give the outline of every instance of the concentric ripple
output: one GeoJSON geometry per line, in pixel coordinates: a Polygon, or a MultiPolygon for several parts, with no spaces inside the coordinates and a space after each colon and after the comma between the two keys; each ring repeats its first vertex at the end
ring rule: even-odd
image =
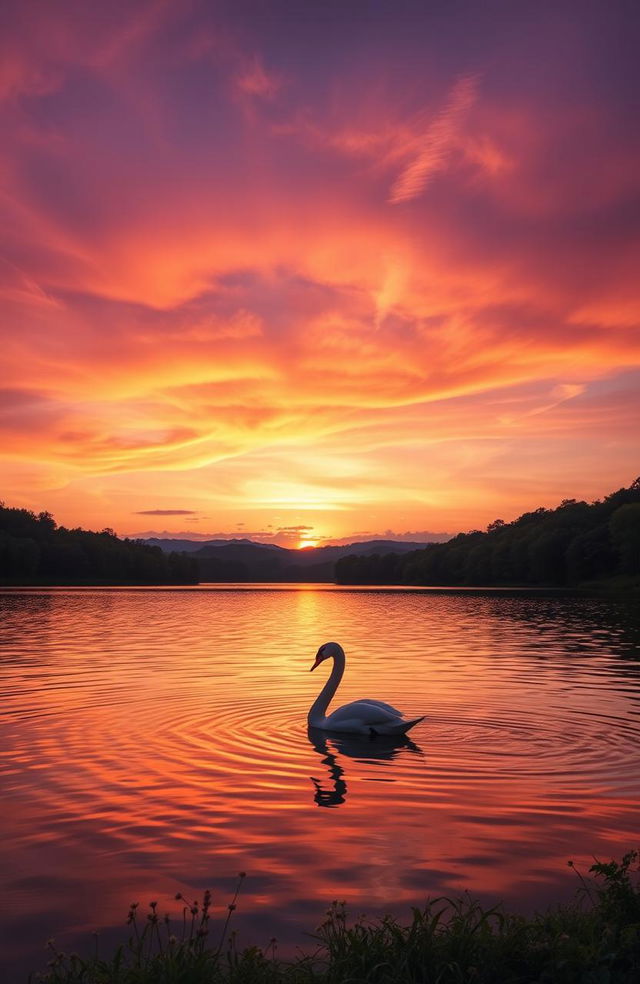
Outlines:
{"type": "Polygon", "coordinates": [[[246,909],[284,940],[298,941],[330,898],[345,898],[368,912],[419,901],[429,894],[470,890],[532,907],[572,887],[564,882],[567,858],[617,853],[637,843],[637,804],[640,793],[640,630],[635,610],[613,602],[413,591],[249,590],[221,590],[7,591],[0,594],[0,651],[2,655],[2,781],[8,807],[0,819],[5,850],[8,948],[14,959],[31,944],[17,933],[35,913],[34,937],[39,941],[57,929],[72,936],[97,923],[117,922],[132,897],[146,891],[167,899],[177,888],[196,891],[243,868],[248,871],[246,909]],[[305,714],[325,678],[308,672],[318,644],[335,637],[347,650],[347,671],[336,700],[343,702],[367,696],[391,701],[411,716],[428,715],[402,742],[309,733],[305,714]],[[88,899],[100,899],[100,913],[92,912],[88,899]]]}

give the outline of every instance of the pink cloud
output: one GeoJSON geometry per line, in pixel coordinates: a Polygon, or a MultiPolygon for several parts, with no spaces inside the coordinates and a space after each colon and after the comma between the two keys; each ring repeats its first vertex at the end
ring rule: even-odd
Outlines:
{"type": "MultiPolygon", "coordinates": [[[[139,512],[159,480],[200,516],[214,488],[217,508],[232,511],[237,501],[257,502],[253,529],[293,525],[317,508],[337,532],[341,514],[372,529],[454,529],[503,483],[520,502],[519,472],[529,476],[532,494],[553,492],[537,478],[539,469],[553,468],[559,485],[589,466],[580,446],[619,475],[638,448],[632,424],[637,407],[626,374],[640,364],[635,200],[640,156],[606,36],[585,22],[562,30],[556,51],[542,23],[525,42],[509,14],[470,53],[457,24],[444,14],[438,37],[399,35],[402,17],[363,37],[361,46],[322,45],[301,23],[271,25],[210,10],[141,3],[107,14],[89,2],[56,17],[43,4],[37,17],[16,3],[9,21],[1,119],[12,138],[2,149],[4,259],[0,268],[4,384],[11,396],[0,417],[4,464],[13,490],[47,487],[81,508],[118,511],[131,495],[139,512]],[[598,81],[587,40],[597,37],[610,58],[613,77],[598,81]],[[366,502],[373,513],[387,503],[385,518],[359,516],[366,502]],[[545,464],[545,434],[558,451],[545,464]]],[[[348,9],[335,10],[336,23],[348,28],[348,9]]]]}
{"type": "Polygon", "coordinates": [[[478,83],[475,77],[463,77],[456,82],[449,94],[446,105],[426,127],[424,134],[418,141],[417,153],[397,177],[392,186],[388,200],[392,204],[410,201],[422,193],[433,176],[445,167],[448,159],[452,152],[464,117],[475,101],[478,83]]]}
{"type": "Polygon", "coordinates": [[[274,73],[269,73],[265,68],[260,58],[256,56],[246,62],[243,68],[239,71],[234,80],[237,91],[241,94],[248,97],[256,97],[268,100],[272,99],[282,86],[282,80],[274,73]]]}

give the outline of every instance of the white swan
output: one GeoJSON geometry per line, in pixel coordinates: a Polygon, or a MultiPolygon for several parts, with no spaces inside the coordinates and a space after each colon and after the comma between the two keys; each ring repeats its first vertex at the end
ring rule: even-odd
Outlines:
{"type": "Polygon", "coordinates": [[[338,687],[343,675],[345,666],[345,654],[341,646],[333,641],[319,647],[311,672],[326,659],[333,658],[334,664],[329,679],[310,709],[308,716],[308,726],[338,733],[368,735],[399,735],[405,733],[424,718],[424,716],[407,720],[399,710],[384,702],[366,699],[352,702],[341,707],[326,716],[326,710],[338,687]]]}

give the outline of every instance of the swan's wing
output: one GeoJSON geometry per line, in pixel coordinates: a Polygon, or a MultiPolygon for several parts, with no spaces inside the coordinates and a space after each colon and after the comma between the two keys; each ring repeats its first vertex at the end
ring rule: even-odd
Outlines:
{"type": "Polygon", "coordinates": [[[356,720],[368,726],[396,721],[402,717],[401,712],[386,703],[373,700],[358,700],[338,708],[329,715],[327,719],[333,726],[348,721],[356,720]]]}
{"type": "Polygon", "coordinates": [[[370,705],[374,707],[379,708],[392,714],[395,716],[402,717],[403,712],[385,702],[371,699],[364,699],[355,703],[370,705]]]}

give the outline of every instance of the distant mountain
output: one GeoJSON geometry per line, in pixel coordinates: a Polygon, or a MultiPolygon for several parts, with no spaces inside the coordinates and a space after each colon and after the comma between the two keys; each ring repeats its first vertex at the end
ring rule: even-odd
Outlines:
{"type": "Polygon", "coordinates": [[[257,547],[275,550],[285,549],[273,544],[266,544],[245,538],[200,540],[192,540],[185,538],[165,538],[151,537],[149,538],[142,538],[141,542],[153,546],[159,547],[165,552],[185,552],[189,553],[198,551],[206,547],[224,547],[228,545],[249,544],[257,547]]]}
{"type": "Polygon", "coordinates": [[[330,560],[334,561],[342,557],[355,553],[362,556],[368,556],[373,554],[406,553],[426,546],[425,542],[396,541],[392,540],[372,540],[334,546],[327,546],[288,551],[287,552],[293,555],[298,566],[305,566],[330,560]]]}
{"type": "Polygon", "coordinates": [[[317,581],[330,582],[334,580],[334,566],[337,560],[355,552],[362,556],[394,554],[404,554],[424,547],[425,543],[388,540],[375,540],[343,545],[298,549],[290,549],[245,539],[194,541],[183,539],[148,538],[143,543],[159,547],[166,552],[188,552],[197,563],[201,581],[235,581],[284,582],[317,581]]]}

